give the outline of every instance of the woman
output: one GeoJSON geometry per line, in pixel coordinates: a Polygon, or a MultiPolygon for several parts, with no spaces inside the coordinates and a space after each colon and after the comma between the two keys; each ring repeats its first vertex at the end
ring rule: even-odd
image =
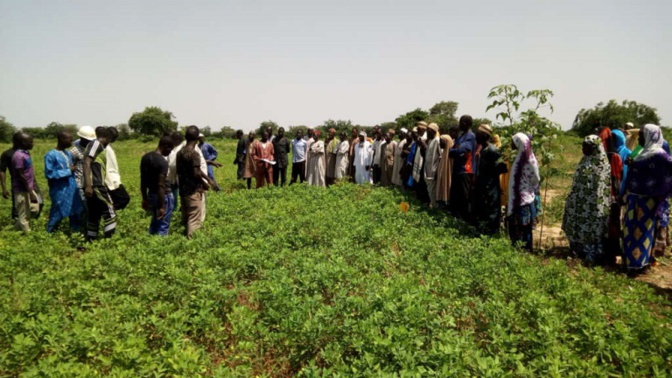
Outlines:
{"type": "Polygon", "coordinates": [[[603,251],[603,239],[606,235],[610,210],[610,173],[611,169],[600,138],[594,135],[590,135],[584,139],[582,147],[584,155],[575,172],[571,189],[566,201],[562,228],[570,242],[570,249],[574,252],[583,257],[586,262],[591,264],[601,258],[603,251]]]}
{"type": "Polygon", "coordinates": [[[538,163],[532,150],[530,138],[525,133],[518,133],[513,136],[512,149],[519,151],[512,165],[511,177],[509,181],[509,194],[507,208],[507,224],[510,238],[513,244],[516,245],[521,242],[528,251],[532,251],[532,233],[533,227],[536,221],[537,211],[535,204],[535,193],[538,188],[540,180],[538,163]]]}
{"type": "Polygon", "coordinates": [[[450,192],[453,160],[449,157],[449,153],[454,144],[453,140],[450,135],[446,134],[440,135],[440,148],[443,150],[437,175],[437,183],[436,188],[437,192],[436,199],[440,205],[448,205],[450,198],[450,192]]]}
{"type": "Polygon", "coordinates": [[[253,131],[249,133],[244,152],[245,156],[245,166],[243,176],[247,183],[247,189],[251,189],[251,182],[253,177],[256,177],[256,165],[252,157],[252,153],[251,148],[255,140],[254,141],[255,135],[253,131]]]}
{"type": "Polygon", "coordinates": [[[621,202],[620,195],[624,162],[615,147],[615,139],[609,127],[602,127],[599,132],[599,137],[602,143],[610,168],[610,213],[608,225],[608,234],[605,247],[608,255],[607,257],[613,264],[616,260],[616,256],[622,255],[620,246],[621,234],[621,202]]]}
{"type": "Polygon", "coordinates": [[[623,233],[623,247],[628,269],[640,270],[646,267],[651,263],[655,253],[665,252],[668,246],[668,198],[672,191],[672,158],[663,150],[663,136],[660,127],[652,124],[647,124],[640,130],[639,141],[643,148],[630,164],[626,184],[626,204],[627,208],[623,233]]]}
{"type": "Polygon", "coordinates": [[[627,148],[626,143],[626,138],[624,133],[620,130],[612,130],[612,136],[613,144],[616,152],[620,157],[623,164],[623,168],[621,182],[621,186],[618,194],[622,197],[624,195],[625,187],[625,179],[626,181],[628,167],[625,163],[630,155],[631,155],[632,151],[627,148]]]}
{"type": "Polygon", "coordinates": [[[483,234],[492,235],[497,233],[500,229],[501,211],[501,196],[499,182],[500,175],[507,171],[506,165],[501,161],[501,155],[499,151],[492,142],[492,136],[493,130],[489,125],[481,124],[476,133],[476,140],[479,147],[475,156],[476,169],[475,170],[474,207],[474,219],[478,228],[483,234]]]}

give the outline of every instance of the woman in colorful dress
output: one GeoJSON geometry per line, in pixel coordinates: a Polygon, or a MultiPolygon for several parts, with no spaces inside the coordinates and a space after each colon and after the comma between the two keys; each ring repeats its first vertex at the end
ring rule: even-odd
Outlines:
{"type": "Polygon", "coordinates": [[[583,258],[585,262],[591,264],[600,260],[603,254],[603,240],[607,233],[610,210],[610,174],[611,168],[604,150],[601,139],[595,135],[590,135],[584,139],[582,147],[584,155],[575,172],[571,189],[566,201],[562,228],[570,242],[570,249],[583,258]]]}
{"type": "Polygon", "coordinates": [[[608,224],[608,233],[604,247],[606,252],[605,260],[611,263],[616,263],[616,257],[622,255],[620,246],[622,225],[621,218],[621,188],[624,166],[624,161],[616,148],[616,139],[609,127],[602,127],[599,132],[599,137],[602,143],[610,168],[610,212],[608,224]]]}
{"type": "Polygon", "coordinates": [[[537,214],[537,210],[535,204],[535,193],[539,187],[540,179],[538,163],[531,146],[531,142],[528,136],[523,133],[518,133],[513,136],[512,148],[518,151],[517,155],[512,166],[511,176],[509,182],[509,194],[507,208],[507,224],[509,235],[513,244],[516,245],[522,243],[525,249],[532,252],[532,235],[533,227],[536,222],[537,214]]]}
{"type": "Polygon", "coordinates": [[[647,267],[652,261],[655,252],[665,251],[668,246],[668,198],[672,192],[672,157],[663,150],[663,136],[660,127],[652,124],[647,124],[640,131],[639,142],[643,147],[640,153],[630,163],[625,187],[627,192],[626,199],[627,207],[623,232],[623,247],[627,268],[631,270],[641,270],[647,267]]]}

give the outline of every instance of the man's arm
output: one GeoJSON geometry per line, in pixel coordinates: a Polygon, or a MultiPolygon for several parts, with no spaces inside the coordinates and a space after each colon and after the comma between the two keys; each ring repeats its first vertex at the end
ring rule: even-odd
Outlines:
{"type": "Polygon", "coordinates": [[[159,207],[157,213],[157,219],[161,220],[165,214],[165,182],[166,178],[165,174],[159,174],[158,181],[158,203],[159,207]]]}
{"type": "Polygon", "coordinates": [[[9,193],[6,187],[6,172],[4,171],[0,171],[0,184],[2,188],[2,194],[5,199],[8,199],[9,197],[9,193]]]}
{"type": "Polygon", "coordinates": [[[49,152],[45,157],[45,175],[47,179],[58,179],[71,176],[72,174],[70,167],[63,169],[59,169],[58,161],[56,161],[54,155],[49,152]]]}
{"type": "Polygon", "coordinates": [[[140,171],[140,188],[142,199],[142,208],[145,210],[149,210],[148,191],[148,189],[146,183],[146,178],[144,175],[145,169],[144,171],[143,167],[145,163],[144,158],[141,160],[140,171]]]}
{"type": "Polygon", "coordinates": [[[25,175],[25,169],[23,168],[18,168],[17,171],[18,178],[20,182],[27,191],[29,194],[31,202],[35,203],[39,201],[38,200],[33,190],[33,188],[29,187],[28,181],[26,176],[25,175]]]}
{"type": "Polygon", "coordinates": [[[87,155],[84,159],[83,170],[84,191],[85,197],[91,197],[93,193],[92,187],[91,176],[91,164],[94,159],[87,155]]]}

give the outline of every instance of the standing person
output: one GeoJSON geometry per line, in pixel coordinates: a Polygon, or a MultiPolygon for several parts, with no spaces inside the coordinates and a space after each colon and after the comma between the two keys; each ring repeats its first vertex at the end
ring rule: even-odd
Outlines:
{"type": "Polygon", "coordinates": [[[349,154],[349,158],[348,158],[350,166],[349,167],[349,171],[348,175],[350,176],[350,181],[354,183],[355,181],[355,174],[356,172],[354,160],[354,155],[355,145],[359,143],[359,133],[357,128],[353,128],[351,132],[351,137],[349,141],[349,148],[350,146],[349,154]]]}
{"type": "Polygon", "coordinates": [[[10,199],[10,191],[8,191],[6,181],[6,172],[9,171],[10,175],[10,180],[9,187],[11,191],[11,204],[12,208],[11,213],[11,219],[14,220],[17,218],[17,214],[15,204],[15,197],[13,189],[14,178],[12,174],[11,163],[14,154],[18,148],[18,142],[21,132],[17,132],[13,134],[12,141],[12,147],[3,152],[0,158],[0,182],[2,189],[2,196],[6,199],[10,199]]]}
{"type": "Polygon", "coordinates": [[[392,169],[392,178],[391,180],[393,185],[400,187],[402,186],[402,181],[400,172],[403,166],[402,152],[406,143],[406,139],[407,129],[401,128],[399,136],[399,141],[396,146],[394,156],[394,161],[392,169]]]}
{"type": "Polygon", "coordinates": [[[628,269],[635,270],[640,270],[648,266],[654,259],[656,253],[663,254],[669,246],[668,237],[668,199],[672,191],[672,157],[663,150],[663,135],[660,127],[652,124],[647,124],[640,131],[639,142],[643,149],[630,163],[626,184],[626,213],[623,234],[623,247],[628,269]]]}
{"type": "Polygon", "coordinates": [[[473,181],[473,172],[472,161],[474,152],[476,148],[476,141],[474,133],[471,130],[473,123],[472,117],[468,115],[463,115],[459,121],[460,135],[455,141],[453,148],[451,148],[449,155],[454,160],[453,175],[451,186],[451,210],[454,215],[468,221],[470,220],[470,192],[473,181]]]}
{"type": "Polygon", "coordinates": [[[407,141],[402,152],[402,157],[405,157],[403,166],[401,172],[402,183],[404,188],[408,190],[414,190],[414,184],[413,171],[415,156],[417,149],[417,138],[418,136],[417,131],[417,127],[414,127],[411,132],[407,136],[407,141]]]}
{"type": "Polygon", "coordinates": [[[634,152],[639,145],[639,135],[640,129],[636,128],[633,123],[627,121],[625,128],[627,136],[626,141],[626,147],[630,150],[634,152]]]}
{"type": "Polygon", "coordinates": [[[624,162],[616,149],[615,142],[612,132],[609,127],[601,127],[598,135],[603,146],[610,168],[610,200],[610,204],[608,230],[607,240],[604,246],[606,248],[607,258],[611,263],[615,263],[617,256],[622,256],[621,245],[622,234],[621,213],[621,187],[624,168],[624,162]]]}
{"type": "Polygon", "coordinates": [[[84,154],[83,178],[87,207],[87,231],[86,238],[88,242],[97,239],[101,217],[104,221],[104,234],[105,238],[109,238],[114,234],[117,225],[116,220],[116,215],[111,197],[106,183],[107,167],[107,151],[106,147],[111,139],[110,129],[105,127],[97,127],[95,131],[97,138],[88,144],[84,154]]]}
{"type": "Polygon", "coordinates": [[[179,188],[177,176],[176,161],[177,154],[182,147],[182,144],[184,140],[183,134],[177,131],[170,133],[171,140],[174,147],[168,156],[167,160],[168,162],[168,168],[167,181],[170,186],[172,195],[175,199],[175,206],[173,210],[177,211],[179,207],[179,201],[176,200],[179,198],[179,188]]]}
{"type": "Polygon", "coordinates": [[[255,163],[255,170],[256,188],[260,188],[265,185],[269,186],[273,185],[273,176],[274,152],[273,144],[268,139],[269,137],[268,132],[264,131],[261,137],[261,141],[256,141],[250,146],[252,159],[255,163]]]}
{"type": "Polygon", "coordinates": [[[80,231],[80,225],[78,216],[81,212],[81,200],[74,175],[76,168],[73,162],[72,155],[68,149],[72,146],[72,135],[66,131],[60,131],[57,136],[57,144],[56,149],[50,151],[46,154],[44,159],[45,165],[45,175],[48,181],[51,204],[49,219],[47,226],[47,232],[52,233],[62,219],[69,218],[70,226],[73,230],[80,231]]]}
{"type": "Polygon", "coordinates": [[[374,129],[374,134],[373,151],[372,174],[373,184],[376,185],[380,184],[382,172],[381,167],[381,163],[383,152],[383,145],[385,142],[382,134],[377,125],[374,129]]]}
{"type": "Polygon", "coordinates": [[[597,135],[590,135],[585,138],[582,144],[583,156],[574,174],[573,182],[565,203],[565,210],[562,224],[562,228],[570,242],[570,249],[581,256],[587,263],[592,264],[601,259],[603,252],[603,239],[607,234],[610,198],[610,166],[601,141],[597,135]]]}
{"type": "Polygon", "coordinates": [[[207,174],[210,179],[214,185],[213,185],[212,189],[216,192],[220,192],[220,188],[216,182],[214,172],[214,168],[220,168],[222,165],[216,161],[218,153],[215,147],[209,143],[205,142],[205,135],[201,133],[199,135],[199,147],[205,160],[207,168],[207,174]]]}
{"type": "Polygon", "coordinates": [[[116,127],[108,127],[108,133],[110,137],[108,145],[106,147],[107,162],[106,167],[105,185],[107,186],[115,211],[125,209],[130,201],[130,196],[121,181],[119,168],[115,152],[111,144],[117,140],[119,134],[116,127]]]}
{"type": "Polygon", "coordinates": [[[349,142],[347,138],[347,134],[344,130],[340,135],[340,141],[337,146],[336,152],[335,175],[335,180],[340,180],[347,177],[350,165],[349,159],[349,155],[350,147],[349,142]]]}
{"type": "Polygon", "coordinates": [[[31,232],[30,223],[31,213],[36,211],[35,207],[39,206],[39,200],[36,189],[34,169],[30,153],[33,147],[33,138],[29,135],[23,132],[17,137],[18,148],[12,157],[10,173],[14,179],[12,185],[15,198],[14,205],[17,211],[17,216],[15,226],[16,229],[24,233],[31,232]]]}
{"type": "Polygon", "coordinates": [[[423,174],[426,185],[427,195],[429,199],[429,204],[430,208],[437,208],[436,195],[436,182],[439,165],[442,152],[440,148],[440,142],[438,137],[439,129],[437,123],[432,123],[428,126],[427,135],[427,148],[425,154],[425,160],[423,174]]]}
{"type": "Polygon", "coordinates": [[[306,169],[306,141],[303,137],[303,131],[300,129],[298,129],[296,138],[292,142],[292,162],[293,160],[290,185],[291,185],[297,182],[297,176],[300,180],[300,184],[304,182],[306,177],[305,175],[306,169]]]}
{"type": "Polygon", "coordinates": [[[397,146],[397,142],[393,140],[393,134],[389,132],[385,134],[385,143],[383,146],[381,160],[381,186],[393,186],[392,177],[393,179],[394,164],[397,146]]]}
{"type": "Polygon", "coordinates": [[[203,197],[206,190],[212,185],[207,173],[202,170],[203,157],[197,150],[199,131],[198,127],[192,125],[187,128],[185,134],[186,143],[177,154],[176,161],[176,170],[178,178],[180,198],[181,200],[182,222],[185,226],[185,236],[190,239],[197,230],[202,227],[204,217],[203,212],[205,207],[205,203],[203,197]]]}
{"type": "Polygon", "coordinates": [[[276,136],[273,140],[274,157],[276,164],[273,168],[273,181],[276,186],[283,187],[286,183],[288,163],[288,155],[290,152],[291,145],[289,140],[285,136],[285,131],[283,127],[280,127],[276,136]]]}
{"type": "Polygon", "coordinates": [[[370,143],[366,139],[366,131],[360,131],[359,136],[358,143],[355,144],[354,149],[355,182],[358,184],[370,183],[370,171],[373,154],[373,150],[370,143]]]}
{"type": "MultiPolygon", "coordinates": [[[[509,181],[509,194],[507,208],[507,224],[511,241],[515,245],[521,242],[528,251],[532,251],[532,231],[537,218],[535,202],[535,194],[538,188],[540,180],[538,163],[532,149],[531,142],[528,136],[523,133],[518,133],[513,136],[512,149],[517,150],[517,154],[512,166],[511,178],[509,181]]],[[[451,203],[455,200],[451,193],[451,203]]]]}
{"type": "Polygon", "coordinates": [[[327,138],[324,143],[325,145],[325,152],[326,176],[326,185],[329,186],[333,184],[335,180],[336,163],[337,155],[337,147],[339,143],[335,136],[336,132],[334,128],[329,128],[327,138]]]}
{"type": "Polygon", "coordinates": [[[453,161],[449,156],[450,149],[452,148],[454,142],[450,135],[445,134],[440,136],[440,148],[442,149],[442,153],[439,167],[437,175],[436,192],[437,192],[436,199],[437,203],[444,205],[448,205],[450,200],[450,192],[452,176],[453,161]]]}
{"type": "Polygon", "coordinates": [[[252,157],[252,151],[253,145],[255,141],[255,134],[253,130],[248,134],[248,138],[246,142],[245,153],[245,168],[243,176],[247,183],[247,190],[251,189],[251,182],[253,177],[256,177],[256,165],[252,157]]]}
{"type": "Polygon", "coordinates": [[[233,164],[237,166],[237,180],[242,180],[244,175],[245,169],[246,145],[245,139],[244,138],[244,134],[242,130],[236,130],[236,139],[238,140],[236,150],[236,157],[233,164]]]}
{"type": "Polygon", "coordinates": [[[70,216],[71,223],[78,223],[78,229],[86,235],[86,229],[88,217],[86,204],[87,200],[84,191],[84,170],[85,150],[90,142],[96,139],[95,130],[90,126],[81,126],[77,133],[79,139],[75,141],[70,151],[72,158],[73,164],[75,167],[74,176],[77,187],[77,192],[80,198],[80,202],[81,206],[78,214],[74,214],[70,216]]]}
{"type": "Polygon", "coordinates": [[[169,136],[163,136],[160,140],[157,149],[147,153],[142,157],[140,165],[140,186],[142,198],[142,209],[152,212],[152,217],[149,228],[149,235],[159,235],[164,236],[168,235],[169,229],[174,208],[174,197],[171,190],[171,186],[167,180],[168,172],[168,163],[167,158],[173,150],[173,139],[169,136]]]}
{"type": "Polygon", "coordinates": [[[621,182],[621,186],[619,192],[619,196],[622,198],[625,192],[625,183],[627,175],[628,168],[628,164],[625,164],[628,158],[633,152],[626,147],[626,138],[624,133],[620,130],[612,130],[613,143],[614,147],[616,153],[620,156],[622,163],[623,168],[621,182]]]}
{"type": "Polygon", "coordinates": [[[493,130],[489,125],[483,124],[479,126],[476,135],[476,140],[478,144],[477,152],[475,158],[475,178],[474,199],[473,203],[474,209],[474,220],[481,233],[488,235],[494,235],[500,230],[501,211],[501,201],[500,174],[507,172],[506,166],[501,160],[501,154],[497,148],[493,143],[493,130]]]}
{"type": "Polygon", "coordinates": [[[315,140],[314,138],[315,130],[311,128],[308,128],[307,134],[308,133],[306,140],[306,161],[304,173],[307,178],[308,170],[307,172],[308,166],[308,161],[310,161],[310,156],[311,150],[310,148],[312,144],[315,140]]]}
{"type": "Polygon", "coordinates": [[[320,131],[314,131],[313,141],[310,146],[309,157],[307,164],[307,181],[308,185],[323,187],[326,187],[326,180],[325,143],[319,139],[320,135],[320,131]]]}
{"type": "Polygon", "coordinates": [[[424,122],[419,122],[417,128],[418,136],[416,140],[416,150],[414,155],[413,170],[413,175],[415,194],[418,199],[425,204],[429,204],[430,200],[427,190],[427,183],[425,180],[424,168],[425,164],[425,157],[428,145],[427,140],[427,124],[424,122]]]}

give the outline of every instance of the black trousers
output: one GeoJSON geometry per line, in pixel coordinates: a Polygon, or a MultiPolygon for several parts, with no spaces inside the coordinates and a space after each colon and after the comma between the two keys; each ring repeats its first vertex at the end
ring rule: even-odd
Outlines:
{"type": "Polygon", "coordinates": [[[103,228],[105,237],[108,238],[114,234],[116,227],[116,216],[112,202],[108,192],[104,190],[94,189],[94,192],[92,196],[87,198],[87,233],[86,238],[88,241],[95,240],[97,237],[99,232],[101,217],[104,222],[103,228]]]}
{"type": "Polygon", "coordinates": [[[290,184],[296,183],[297,177],[300,178],[300,182],[302,183],[306,180],[305,173],[305,167],[306,161],[301,161],[303,162],[293,163],[292,165],[291,180],[290,184]]]}
{"type": "Polygon", "coordinates": [[[130,201],[130,196],[122,183],[117,189],[109,191],[109,194],[112,200],[113,205],[115,210],[125,209],[130,201]]]}
{"type": "Polygon", "coordinates": [[[375,184],[378,184],[381,180],[382,174],[382,170],[380,166],[381,165],[373,165],[373,176],[372,176],[374,185],[375,184]]]}
{"type": "Polygon", "coordinates": [[[450,208],[452,213],[456,216],[466,221],[470,221],[471,219],[470,209],[471,199],[471,185],[473,178],[473,174],[462,173],[460,174],[454,174],[452,178],[450,201],[450,208]]]}
{"type": "Polygon", "coordinates": [[[287,176],[287,166],[281,167],[280,167],[276,164],[277,165],[273,167],[273,182],[275,186],[279,186],[281,187],[285,185],[287,176]]]}

